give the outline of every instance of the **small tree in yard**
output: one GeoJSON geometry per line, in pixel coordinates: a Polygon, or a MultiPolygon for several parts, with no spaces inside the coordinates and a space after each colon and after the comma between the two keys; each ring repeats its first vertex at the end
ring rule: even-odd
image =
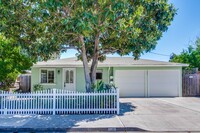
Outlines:
{"type": "Polygon", "coordinates": [[[16,78],[21,71],[24,70],[28,69],[31,67],[32,63],[31,59],[26,55],[22,53],[21,48],[13,45],[13,40],[9,39],[6,39],[4,36],[0,35],[0,89],[7,90],[16,79],[16,78]]]}
{"type": "Polygon", "coordinates": [[[162,33],[165,32],[176,14],[176,10],[171,3],[169,5],[167,0],[39,0],[35,1],[25,0],[14,0],[12,1],[2,0],[0,7],[0,32],[3,32],[6,36],[15,38],[20,46],[26,49],[29,54],[33,57],[39,56],[45,60],[46,60],[53,54],[61,52],[59,51],[65,52],[69,49],[77,49],[77,58],[83,61],[86,86],[86,91],[90,93],[92,84],[94,84],[96,79],[96,70],[98,65],[98,61],[102,61],[106,59],[106,54],[117,53],[122,56],[123,55],[132,54],[135,59],[139,58],[140,54],[144,52],[148,52],[156,47],[157,41],[162,37],[162,33]],[[91,67],[89,64],[91,61],[91,67]]]}
{"type": "Polygon", "coordinates": [[[179,55],[172,53],[172,54],[169,61],[172,62],[182,63],[186,63],[189,64],[189,69],[196,67],[197,68],[200,70],[200,37],[198,37],[193,45],[189,45],[188,47],[189,48],[185,50],[185,48],[179,55]]]}

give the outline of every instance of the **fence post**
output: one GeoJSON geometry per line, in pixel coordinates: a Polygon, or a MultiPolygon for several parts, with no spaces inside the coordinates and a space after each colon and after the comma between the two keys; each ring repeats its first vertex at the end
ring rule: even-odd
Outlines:
{"type": "Polygon", "coordinates": [[[53,115],[55,115],[56,103],[56,89],[53,89],[53,115]]]}
{"type": "Polygon", "coordinates": [[[7,115],[7,108],[4,108],[4,115],[7,115]]]}
{"type": "Polygon", "coordinates": [[[6,98],[6,94],[9,94],[5,92],[3,92],[2,101],[3,101],[3,105],[0,106],[3,106],[4,115],[7,115],[7,105],[6,98]]]}
{"type": "Polygon", "coordinates": [[[115,89],[117,90],[117,114],[121,113],[120,112],[119,101],[119,89],[115,89]]]}
{"type": "Polygon", "coordinates": [[[197,88],[196,93],[197,91],[197,96],[199,96],[200,94],[200,83],[199,85],[200,81],[199,83],[200,79],[199,76],[200,76],[198,73],[197,76],[197,88]]]}

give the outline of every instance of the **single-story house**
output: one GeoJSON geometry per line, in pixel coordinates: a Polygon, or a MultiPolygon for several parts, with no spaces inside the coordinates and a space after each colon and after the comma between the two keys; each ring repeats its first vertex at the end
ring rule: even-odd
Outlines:
{"type": "MultiPolygon", "coordinates": [[[[120,97],[154,97],[158,96],[162,97],[167,96],[171,96],[175,97],[182,96],[182,67],[189,66],[185,64],[167,62],[151,60],[142,59],[136,60],[130,57],[107,57],[104,62],[99,62],[98,67],[97,74],[97,80],[101,80],[105,83],[113,83],[120,91],[120,97]]],[[[32,74],[31,83],[32,89],[35,84],[41,84],[45,88],[58,88],[70,90],[75,91],[85,91],[85,83],[83,66],[82,62],[77,60],[77,58],[65,58],[67,59],[51,60],[44,62],[39,62],[32,67],[32,74]]]]}

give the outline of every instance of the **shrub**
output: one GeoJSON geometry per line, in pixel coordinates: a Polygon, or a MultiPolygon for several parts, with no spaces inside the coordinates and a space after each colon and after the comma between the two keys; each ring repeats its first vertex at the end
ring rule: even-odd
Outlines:
{"type": "Polygon", "coordinates": [[[102,81],[97,81],[96,86],[95,84],[96,88],[95,86],[96,90],[97,91],[101,91],[113,89],[115,89],[117,88],[113,85],[115,84],[106,84],[102,81]]]}
{"type": "Polygon", "coordinates": [[[19,73],[16,71],[11,73],[10,73],[6,75],[5,79],[1,80],[0,83],[0,89],[3,90],[8,91],[10,87],[13,87],[16,79],[19,73]]]}
{"type": "Polygon", "coordinates": [[[36,92],[36,91],[40,91],[44,90],[43,86],[39,84],[35,84],[33,87],[33,91],[36,92]]]}

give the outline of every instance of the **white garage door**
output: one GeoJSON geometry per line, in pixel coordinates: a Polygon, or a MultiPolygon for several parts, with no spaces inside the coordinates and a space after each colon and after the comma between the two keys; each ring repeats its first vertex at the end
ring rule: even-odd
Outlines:
{"type": "Polygon", "coordinates": [[[143,70],[117,70],[115,73],[115,83],[116,87],[118,87],[120,91],[120,97],[144,97],[145,91],[145,71],[143,70]]]}
{"type": "Polygon", "coordinates": [[[148,73],[148,95],[151,96],[179,96],[179,90],[180,76],[180,71],[176,70],[149,70],[148,73]]]}

